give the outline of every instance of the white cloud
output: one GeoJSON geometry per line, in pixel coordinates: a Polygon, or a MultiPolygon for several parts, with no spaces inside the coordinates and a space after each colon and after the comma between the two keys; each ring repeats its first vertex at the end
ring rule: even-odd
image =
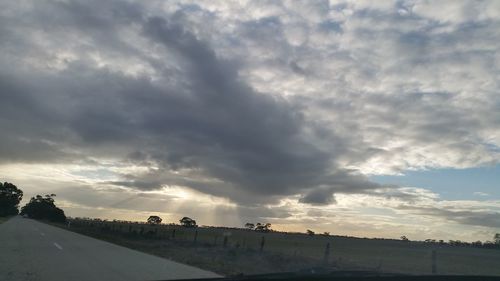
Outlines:
{"type": "Polygon", "coordinates": [[[481,192],[477,191],[479,192],[474,192],[473,195],[478,196],[483,196],[481,197],[485,196],[489,196],[489,194],[484,192],[481,192]]]}

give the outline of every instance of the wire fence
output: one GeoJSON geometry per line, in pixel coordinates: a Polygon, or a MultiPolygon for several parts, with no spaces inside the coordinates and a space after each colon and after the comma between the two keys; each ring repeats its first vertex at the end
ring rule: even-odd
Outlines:
{"type": "Polygon", "coordinates": [[[143,239],[157,239],[199,246],[221,247],[236,250],[250,250],[269,253],[279,253],[294,257],[305,257],[317,260],[318,264],[329,267],[350,266],[386,272],[397,272],[427,274],[465,274],[488,273],[494,275],[500,275],[500,268],[496,265],[500,264],[500,251],[494,250],[447,246],[434,244],[382,239],[377,240],[346,237],[276,232],[261,232],[247,229],[216,227],[184,227],[179,225],[169,224],[154,225],[136,222],[110,221],[87,219],[71,219],[69,227],[80,227],[91,231],[120,234],[130,238],[143,239]]]}

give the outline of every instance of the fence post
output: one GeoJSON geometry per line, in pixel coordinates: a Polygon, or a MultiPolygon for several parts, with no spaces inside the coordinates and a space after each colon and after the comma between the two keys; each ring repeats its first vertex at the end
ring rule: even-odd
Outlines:
{"type": "Polygon", "coordinates": [[[432,250],[431,254],[432,268],[432,274],[437,274],[437,257],[436,250],[432,250]]]}
{"type": "Polygon", "coordinates": [[[197,242],[198,230],[195,230],[194,238],[194,242],[196,245],[197,242]]]}
{"type": "Polygon", "coordinates": [[[294,247],[293,256],[296,257],[298,253],[299,247],[299,246],[298,242],[294,242],[294,247]]]}
{"type": "Polygon", "coordinates": [[[172,239],[175,239],[176,229],[173,229],[172,234],[172,239]]]}
{"type": "Polygon", "coordinates": [[[376,270],[380,272],[381,272],[382,267],[383,263],[383,262],[381,258],[378,259],[378,264],[376,270]]]}
{"type": "Polygon", "coordinates": [[[330,254],[330,242],[327,242],[325,249],[324,256],[324,263],[327,264],[328,264],[328,262],[330,254]]]}
{"type": "Polygon", "coordinates": [[[226,234],[224,237],[223,244],[224,249],[227,245],[228,240],[228,236],[226,234]]]}
{"type": "Polygon", "coordinates": [[[260,252],[263,252],[264,247],[265,243],[265,238],[266,237],[262,236],[260,244],[260,252]]]}

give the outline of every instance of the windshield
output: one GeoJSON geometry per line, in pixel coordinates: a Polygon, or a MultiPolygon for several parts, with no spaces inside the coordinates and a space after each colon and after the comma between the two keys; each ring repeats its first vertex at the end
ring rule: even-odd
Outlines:
{"type": "Polygon", "coordinates": [[[210,278],[282,273],[311,275],[324,274],[500,275],[500,12],[500,1],[196,1],[0,0],[0,280],[156,280],[210,278]]]}

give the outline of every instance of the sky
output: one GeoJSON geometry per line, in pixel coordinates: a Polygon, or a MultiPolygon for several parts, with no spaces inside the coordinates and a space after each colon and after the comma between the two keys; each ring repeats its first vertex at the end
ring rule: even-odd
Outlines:
{"type": "Polygon", "coordinates": [[[303,232],[307,229],[341,235],[416,239],[491,240],[500,229],[500,1],[288,1],[14,1],[0,0],[0,180],[14,183],[25,192],[25,201],[37,194],[57,194],[56,202],[70,216],[144,221],[149,215],[160,215],[165,222],[175,222],[184,216],[194,217],[200,225],[242,226],[247,222],[270,222],[276,230],[303,232]]]}

